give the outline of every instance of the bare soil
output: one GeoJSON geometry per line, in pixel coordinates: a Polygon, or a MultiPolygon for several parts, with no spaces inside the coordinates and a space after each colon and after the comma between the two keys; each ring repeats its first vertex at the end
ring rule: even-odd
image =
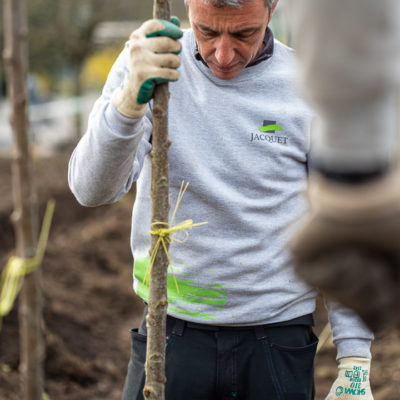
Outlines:
{"type": "MultiPolygon", "coordinates": [[[[45,377],[45,391],[52,400],[83,400],[100,399],[115,400],[120,399],[130,352],[130,329],[139,325],[143,304],[132,291],[132,258],[129,245],[130,217],[134,194],[129,194],[116,204],[89,209],[79,206],[67,187],[67,165],[70,152],[66,151],[55,156],[35,159],[35,173],[38,190],[38,204],[42,217],[47,199],[51,197],[56,200],[56,210],[47,251],[42,270],[42,282],[44,297],[44,326],[46,334],[45,377]]],[[[380,334],[373,345],[373,358],[371,379],[375,400],[400,400],[400,333],[392,331],[380,334]]],[[[16,306],[4,320],[0,336],[0,400],[20,400],[19,375],[18,320],[16,306]]],[[[10,216],[12,212],[11,179],[10,159],[2,158],[0,162],[0,267],[4,266],[13,249],[14,235],[10,216]]],[[[337,375],[335,356],[336,349],[329,343],[316,357],[316,374],[317,400],[323,400],[337,375]]],[[[315,332],[319,334],[327,322],[327,314],[320,300],[317,308],[315,332]]]]}

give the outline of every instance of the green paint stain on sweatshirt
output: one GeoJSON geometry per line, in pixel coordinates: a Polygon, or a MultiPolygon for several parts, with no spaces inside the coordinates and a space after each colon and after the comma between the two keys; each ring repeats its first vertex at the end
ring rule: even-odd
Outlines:
{"type": "MultiPolygon", "coordinates": [[[[180,302],[194,305],[199,304],[205,304],[215,306],[220,306],[226,303],[228,300],[226,296],[227,292],[222,289],[222,285],[218,284],[214,285],[207,285],[194,282],[186,279],[178,278],[174,278],[172,273],[169,273],[167,279],[168,300],[169,304],[175,305],[175,307],[169,307],[170,311],[181,313],[203,319],[214,319],[211,314],[200,313],[195,311],[180,310],[178,307],[180,302]],[[178,286],[179,292],[178,291],[176,285],[178,286]]],[[[144,283],[146,272],[150,264],[150,257],[144,257],[135,259],[134,270],[134,274],[139,282],[139,286],[137,290],[137,294],[146,301],[148,301],[149,295],[149,289],[148,278],[146,278],[146,283],[144,283]]]]}

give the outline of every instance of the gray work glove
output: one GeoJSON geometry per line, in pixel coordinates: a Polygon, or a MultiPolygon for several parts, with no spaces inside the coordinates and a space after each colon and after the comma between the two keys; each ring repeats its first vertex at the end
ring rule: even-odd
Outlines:
{"type": "Polygon", "coordinates": [[[357,184],[344,184],[320,177],[311,178],[308,192],[311,211],[305,222],[292,241],[291,245],[296,271],[308,283],[321,289],[324,294],[355,310],[371,329],[376,331],[386,326],[400,326],[400,173],[396,170],[379,179],[357,184]]]}
{"type": "Polygon", "coordinates": [[[177,69],[180,64],[180,58],[177,54],[181,51],[181,46],[177,39],[181,38],[183,33],[176,24],[180,21],[174,16],[174,23],[163,20],[148,20],[138,29],[131,33],[129,51],[130,53],[128,69],[122,86],[115,90],[112,96],[112,102],[120,113],[125,116],[131,118],[138,118],[144,115],[147,111],[148,103],[153,95],[154,89],[156,84],[169,82],[178,80],[179,76],[177,69]]]}

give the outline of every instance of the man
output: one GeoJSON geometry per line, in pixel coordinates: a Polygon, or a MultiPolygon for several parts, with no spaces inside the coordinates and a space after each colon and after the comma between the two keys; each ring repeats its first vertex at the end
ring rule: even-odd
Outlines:
{"type": "MultiPolygon", "coordinates": [[[[305,211],[304,191],[306,184],[309,143],[308,130],[313,113],[297,93],[294,83],[295,69],[293,52],[274,39],[268,25],[277,4],[267,0],[190,0],[187,5],[192,30],[185,31],[180,44],[181,30],[164,21],[147,21],[135,32],[113,67],[104,89],[91,114],[87,131],[71,157],[69,175],[71,189],[82,204],[89,206],[115,202],[127,192],[137,179],[137,195],[133,211],[132,244],[134,259],[134,289],[147,302],[149,285],[145,278],[149,265],[150,230],[151,132],[151,96],[155,81],[176,80],[170,87],[169,130],[172,143],[170,150],[170,203],[175,203],[183,179],[191,183],[179,207],[177,218],[209,223],[195,229],[184,243],[172,242],[169,253],[174,268],[169,275],[166,365],[166,398],[170,400],[193,399],[314,399],[313,364],[317,341],[312,331],[312,318],[317,292],[299,280],[294,273],[288,248],[292,222],[305,211]]],[[[334,340],[338,350],[339,374],[328,399],[350,395],[355,399],[372,399],[369,381],[371,334],[349,310],[330,302],[329,307],[334,340]]],[[[123,399],[143,399],[146,327],[143,321],[138,331],[132,330],[132,351],[123,399]]]]}
{"type": "Polygon", "coordinates": [[[286,2],[292,28],[294,44],[301,60],[303,81],[308,94],[323,120],[316,127],[312,177],[309,188],[309,196],[313,212],[292,244],[298,270],[305,279],[347,305],[355,308],[372,329],[377,330],[387,326],[400,327],[400,314],[398,310],[400,303],[400,177],[396,159],[398,155],[398,93],[400,82],[400,2],[396,0],[306,0],[302,1],[293,0],[286,2]]]}

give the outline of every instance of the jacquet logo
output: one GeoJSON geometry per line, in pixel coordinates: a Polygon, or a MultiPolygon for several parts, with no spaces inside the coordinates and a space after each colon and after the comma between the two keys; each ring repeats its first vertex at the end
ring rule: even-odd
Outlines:
{"type": "Polygon", "coordinates": [[[261,132],[270,132],[274,133],[277,131],[282,131],[283,129],[283,127],[277,124],[276,125],[276,121],[264,121],[262,126],[257,129],[261,132]]]}
{"type": "Polygon", "coordinates": [[[277,123],[277,121],[264,120],[263,125],[258,128],[259,133],[251,133],[251,137],[250,142],[259,141],[265,141],[271,143],[275,143],[283,145],[287,145],[288,138],[285,136],[277,135],[276,132],[283,132],[283,127],[277,123]]]}

